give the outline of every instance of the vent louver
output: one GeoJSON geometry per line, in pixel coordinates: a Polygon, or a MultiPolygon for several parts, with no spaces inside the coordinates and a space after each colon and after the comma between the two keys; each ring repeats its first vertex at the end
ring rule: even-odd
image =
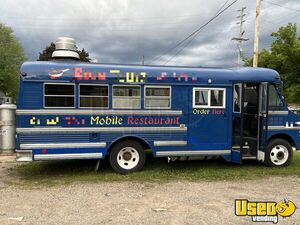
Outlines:
{"type": "Polygon", "coordinates": [[[55,50],[52,54],[52,58],[55,59],[59,58],[59,59],[63,58],[67,58],[78,59],[80,58],[78,53],[75,39],[67,37],[59,37],[56,42],[55,45],[55,50]]]}

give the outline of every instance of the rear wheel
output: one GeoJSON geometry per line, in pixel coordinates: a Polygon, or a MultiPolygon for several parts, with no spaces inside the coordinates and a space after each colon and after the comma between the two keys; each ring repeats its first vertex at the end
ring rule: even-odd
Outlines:
{"type": "Polygon", "coordinates": [[[288,166],[290,163],[292,159],[292,148],[290,144],[286,141],[282,139],[274,139],[268,144],[266,153],[266,157],[265,161],[267,165],[272,166],[288,166]]]}
{"type": "Polygon", "coordinates": [[[118,173],[123,174],[127,174],[133,172],[140,171],[143,167],[145,163],[145,152],[142,146],[138,143],[134,141],[122,141],[124,142],[117,143],[112,149],[110,153],[110,163],[112,168],[118,173]]]}

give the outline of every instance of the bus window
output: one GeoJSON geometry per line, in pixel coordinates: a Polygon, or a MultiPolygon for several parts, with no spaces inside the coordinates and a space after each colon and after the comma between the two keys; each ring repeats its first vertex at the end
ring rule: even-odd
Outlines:
{"type": "Polygon", "coordinates": [[[208,106],[208,102],[209,90],[194,89],[194,107],[197,107],[208,106]]]}
{"type": "Polygon", "coordinates": [[[276,85],[270,85],[269,88],[269,110],[278,110],[282,109],[282,108],[284,105],[282,99],[281,99],[279,94],[275,86],[276,85]]]}
{"type": "Polygon", "coordinates": [[[145,89],[145,108],[151,109],[152,108],[170,108],[171,106],[171,88],[169,87],[156,87],[146,86],[145,89]]]}
{"type": "Polygon", "coordinates": [[[79,92],[80,98],[80,107],[83,108],[92,108],[90,107],[99,108],[108,108],[108,86],[98,85],[80,84],[80,88],[79,92]]]}
{"type": "Polygon", "coordinates": [[[222,107],[223,106],[224,94],[224,90],[211,90],[211,92],[210,90],[211,96],[210,100],[211,98],[210,104],[211,102],[210,106],[216,106],[220,107],[220,106],[222,107]]]}
{"type": "Polygon", "coordinates": [[[128,109],[139,108],[141,107],[141,100],[140,87],[138,86],[124,86],[114,85],[113,87],[113,91],[112,104],[113,108],[124,108],[128,109]]]}
{"type": "Polygon", "coordinates": [[[225,89],[211,88],[213,89],[203,88],[194,88],[193,91],[193,107],[196,108],[225,108],[225,89]]]}
{"type": "Polygon", "coordinates": [[[73,84],[44,84],[44,107],[49,108],[63,108],[61,107],[68,108],[74,108],[75,106],[75,85],[73,84]]]}
{"type": "Polygon", "coordinates": [[[233,105],[234,112],[240,113],[241,111],[241,86],[242,88],[241,84],[234,84],[233,96],[233,100],[234,106],[233,105]]]}

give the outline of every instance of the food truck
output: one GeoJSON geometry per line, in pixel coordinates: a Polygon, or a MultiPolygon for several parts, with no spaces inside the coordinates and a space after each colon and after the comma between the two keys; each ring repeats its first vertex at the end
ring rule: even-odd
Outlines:
{"type": "Polygon", "coordinates": [[[270,166],[287,166],[292,160],[293,151],[300,149],[300,117],[289,110],[282,94],[282,82],[278,73],[273,70],[261,68],[236,68],[232,69],[189,67],[83,63],[79,61],[74,40],[69,38],[59,38],[52,61],[25,62],[20,69],[20,84],[17,111],[17,161],[84,159],[103,159],[108,158],[113,169],[118,173],[125,174],[141,170],[145,163],[145,150],[150,150],[154,157],[167,157],[173,160],[182,158],[205,157],[217,156],[234,163],[241,163],[246,159],[258,160],[270,166]]]}

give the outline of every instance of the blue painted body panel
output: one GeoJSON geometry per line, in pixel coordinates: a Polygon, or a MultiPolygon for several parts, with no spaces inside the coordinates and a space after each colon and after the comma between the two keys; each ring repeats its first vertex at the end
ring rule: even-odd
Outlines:
{"type": "MultiPolygon", "coordinates": [[[[231,84],[233,81],[238,82],[244,81],[251,82],[273,82],[279,79],[279,74],[275,71],[270,69],[256,68],[223,69],[217,68],[182,67],[158,66],[125,65],[113,64],[96,64],[82,63],[75,61],[54,61],[42,62],[36,61],[38,62],[25,62],[21,67],[21,74],[28,80],[53,81],[49,75],[54,70],[67,70],[59,77],[59,81],[74,81],[73,77],[74,73],[84,75],[85,72],[90,72],[90,79],[96,78],[99,72],[106,73],[106,79],[95,79],[95,80],[103,83],[114,82],[119,82],[123,79],[126,82],[126,72],[131,72],[135,73],[134,78],[138,76],[140,83],[146,83],[153,82],[161,84],[162,83],[168,83],[172,82],[179,83],[185,82],[190,83],[207,84],[207,80],[211,79],[213,84],[231,84]],[[120,73],[110,72],[112,70],[120,70],[120,73]],[[146,75],[141,74],[144,71],[146,75]],[[162,78],[157,80],[157,77],[162,78]],[[82,70],[75,70],[76,68],[82,70]]],[[[134,82],[138,81],[135,78],[134,82]]]]}
{"type": "MultiPolygon", "coordinates": [[[[100,152],[105,156],[111,144],[123,137],[135,137],[145,141],[151,147],[154,157],[158,151],[171,151],[232,150],[232,98],[232,84],[243,82],[257,83],[264,82],[276,83],[280,82],[278,73],[272,70],[247,68],[235,69],[224,69],[179,67],[145,66],[102,64],[88,64],[71,61],[53,61],[49,62],[28,62],[23,64],[21,68],[20,91],[18,106],[18,110],[39,110],[44,109],[43,98],[43,83],[74,83],[76,90],[76,99],[78,99],[78,87],[80,83],[109,84],[109,108],[97,115],[49,114],[42,115],[38,114],[17,115],[17,128],[87,128],[144,127],[179,127],[184,126],[188,129],[182,131],[156,132],[141,131],[121,132],[92,131],[61,133],[18,133],[17,140],[17,147],[22,150],[20,146],[24,144],[57,143],[89,143],[106,142],[106,148],[83,148],[69,149],[59,148],[47,149],[47,154],[86,153],[100,152]],[[141,85],[141,110],[148,110],[150,115],[111,115],[108,110],[112,110],[112,88],[114,84],[123,85],[141,85]],[[182,115],[151,115],[151,110],[144,108],[144,85],[158,85],[171,86],[171,111],[181,111],[182,115]],[[217,87],[226,89],[226,109],[193,109],[192,100],[193,87],[217,87]],[[154,141],[187,141],[187,146],[155,146],[154,141]],[[107,121],[123,121],[116,124],[107,121]],[[100,117],[96,123],[96,117],[100,117]],[[103,123],[99,122],[102,118],[103,123]]],[[[287,116],[270,116],[269,125],[277,125],[284,126],[287,121],[300,121],[299,117],[290,112],[287,116]]],[[[295,142],[296,148],[300,149],[299,130],[277,130],[268,132],[268,138],[279,133],[284,133],[290,136],[295,142]]],[[[222,156],[229,161],[239,161],[237,153],[222,156]]],[[[42,149],[33,149],[33,155],[42,154],[42,149]]],[[[76,101],[75,106],[72,110],[87,111],[78,107],[78,101],[76,101]]]]}
{"type": "Polygon", "coordinates": [[[297,150],[300,150],[300,129],[299,125],[300,119],[299,115],[296,114],[291,111],[288,111],[288,115],[280,116],[269,116],[269,126],[278,126],[283,127],[283,129],[277,130],[269,130],[268,133],[268,139],[269,139],[276,135],[281,134],[286,135],[292,139],[297,150]]]}

